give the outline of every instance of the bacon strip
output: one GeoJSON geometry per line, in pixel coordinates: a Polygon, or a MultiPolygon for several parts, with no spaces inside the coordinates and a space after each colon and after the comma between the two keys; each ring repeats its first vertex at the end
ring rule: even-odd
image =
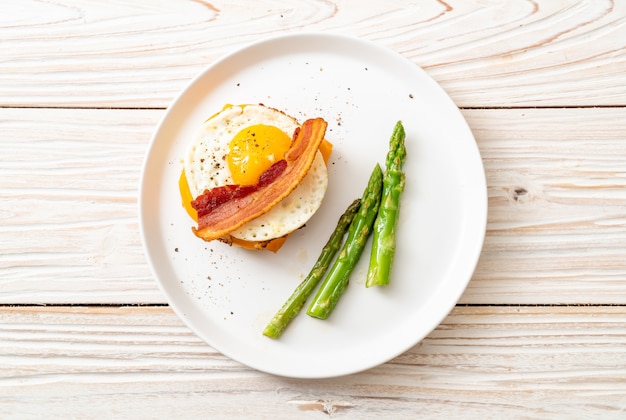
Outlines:
{"type": "Polygon", "coordinates": [[[206,190],[199,196],[195,200],[191,201],[191,205],[196,211],[199,218],[207,215],[217,208],[231,200],[242,198],[256,191],[260,188],[270,184],[287,168],[287,163],[284,159],[274,163],[271,167],[261,174],[257,184],[241,186],[239,185],[226,185],[217,187],[210,190],[206,190]]]}
{"type": "Polygon", "coordinates": [[[198,228],[192,228],[195,235],[206,241],[218,239],[237,229],[249,221],[264,214],[286,197],[297,187],[309,170],[325,134],[327,123],[321,118],[304,121],[301,127],[294,132],[294,136],[290,149],[286,152],[283,167],[277,168],[271,167],[268,171],[274,171],[267,175],[264,173],[257,185],[244,187],[235,186],[228,186],[222,191],[207,190],[192,203],[194,207],[198,212],[198,228]],[[237,191],[243,187],[246,191],[237,191]],[[219,197],[216,202],[215,197],[219,197]]]}

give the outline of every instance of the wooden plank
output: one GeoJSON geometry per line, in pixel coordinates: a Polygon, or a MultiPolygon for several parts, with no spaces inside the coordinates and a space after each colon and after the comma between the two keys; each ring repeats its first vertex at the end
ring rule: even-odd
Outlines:
{"type": "MultiPolygon", "coordinates": [[[[489,222],[483,252],[474,276],[461,302],[476,304],[595,303],[626,304],[626,223],[626,173],[623,168],[623,158],[626,154],[626,108],[601,109],[577,109],[467,110],[463,111],[477,139],[486,170],[489,199],[489,222]]],[[[0,160],[0,303],[164,303],[164,299],[151,275],[144,256],[138,232],[136,195],[140,171],[148,141],[163,110],[0,109],[0,155],[12,158],[0,160]]]]}
{"type": "Polygon", "coordinates": [[[486,172],[489,194],[489,209],[488,230],[481,258],[471,283],[461,301],[468,303],[626,303],[624,292],[626,273],[626,175],[622,160],[626,153],[626,108],[612,109],[510,110],[463,111],[478,141],[486,172]]]}
{"type": "Polygon", "coordinates": [[[114,8],[92,0],[63,0],[44,3],[26,0],[22,2],[5,2],[0,7],[0,106],[89,107],[165,107],[182,88],[202,69],[227,52],[264,37],[303,31],[335,32],[361,37],[396,51],[427,70],[451,95],[460,107],[599,105],[626,105],[626,3],[607,0],[584,2],[576,0],[542,0],[523,2],[443,1],[417,2],[406,0],[364,5],[358,1],[295,1],[288,5],[266,0],[255,1],[255,6],[219,0],[209,3],[188,0],[153,2],[149,0],[119,3],[114,8]]]}
{"type": "Polygon", "coordinates": [[[124,302],[163,302],[163,297],[157,288],[148,268],[139,236],[137,218],[137,191],[143,157],[152,132],[163,111],[85,110],[50,109],[44,110],[0,109],[0,154],[3,158],[0,164],[0,277],[2,281],[1,301],[5,303],[24,303],[78,302],[93,303],[124,302]]]}
{"type": "Polygon", "coordinates": [[[438,418],[449,416],[504,418],[587,417],[596,418],[621,418],[626,407],[623,391],[626,387],[626,307],[458,307],[422,342],[389,363],[362,373],[328,380],[303,380],[280,378],[254,371],[222,356],[191,333],[167,307],[40,307],[0,308],[0,418],[38,418],[42,417],[95,418],[122,415],[129,417],[166,417],[185,418],[219,414],[219,417],[318,418],[323,414],[355,418],[410,418],[419,413],[438,418]]]}

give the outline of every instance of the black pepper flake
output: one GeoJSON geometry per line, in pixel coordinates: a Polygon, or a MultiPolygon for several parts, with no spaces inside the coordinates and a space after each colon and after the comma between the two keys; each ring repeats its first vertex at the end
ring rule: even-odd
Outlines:
{"type": "Polygon", "coordinates": [[[411,92],[409,95],[409,98],[413,99],[414,97],[414,96],[411,92]]]}
{"type": "Polygon", "coordinates": [[[175,252],[179,252],[179,248],[177,246],[174,250],[175,252]]]}

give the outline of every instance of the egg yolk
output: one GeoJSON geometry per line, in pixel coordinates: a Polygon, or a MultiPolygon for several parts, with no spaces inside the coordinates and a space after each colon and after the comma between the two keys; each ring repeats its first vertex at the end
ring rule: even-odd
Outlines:
{"type": "Polygon", "coordinates": [[[243,185],[253,185],[257,183],[260,175],[268,169],[274,163],[284,158],[285,153],[289,148],[291,144],[291,139],[287,134],[277,127],[263,124],[259,124],[250,126],[242,130],[234,136],[229,145],[229,151],[227,160],[232,179],[234,184],[243,185]]]}

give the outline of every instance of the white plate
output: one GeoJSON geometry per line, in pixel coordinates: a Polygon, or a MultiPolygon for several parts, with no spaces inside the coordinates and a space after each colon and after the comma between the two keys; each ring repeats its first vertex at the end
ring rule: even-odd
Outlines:
{"type": "Polygon", "coordinates": [[[176,313],[196,334],[221,353],[252,368],[282,376],[306,378],[339,376],[365,370],[390,360],[418,343],[443,320],[459,299],[471,277],[481,250],[486,226],[487,198],[483,165],[473,136],[457,107],[446,94],[423,70],[396,53],[362,40],[332,34],[295,34],[265,40],[242,48],[208,67],[181,93],[166,112],[153,137],[144,164],[140,189],[140,222],[143,242],[156,279],[176,313]],[[177,182],[182,168],[180,163],[193,133],[205,119],[228,103],[263,103],[283,110],[301,120],[322,116],[329,124],[326,137],[335,145],[329,168],[329,186],[324,204],[304,228],[295,233],[278,253],[249,251],[199,240],[191,233],[192,222],[181,206],[177,182]],[[391,286],[366,289],[364,282],[370,245],[350,279],[350,284],[331,317],[324,321],[312,318],[301,312],[278,341],[263,336],[261,331],[313,265],[341,213],[351,201],[361,195],[375,162],[383,163],[394,122],[402,119],[407,133],[406,188],[403,197],[396,255],[391,286]]]}

